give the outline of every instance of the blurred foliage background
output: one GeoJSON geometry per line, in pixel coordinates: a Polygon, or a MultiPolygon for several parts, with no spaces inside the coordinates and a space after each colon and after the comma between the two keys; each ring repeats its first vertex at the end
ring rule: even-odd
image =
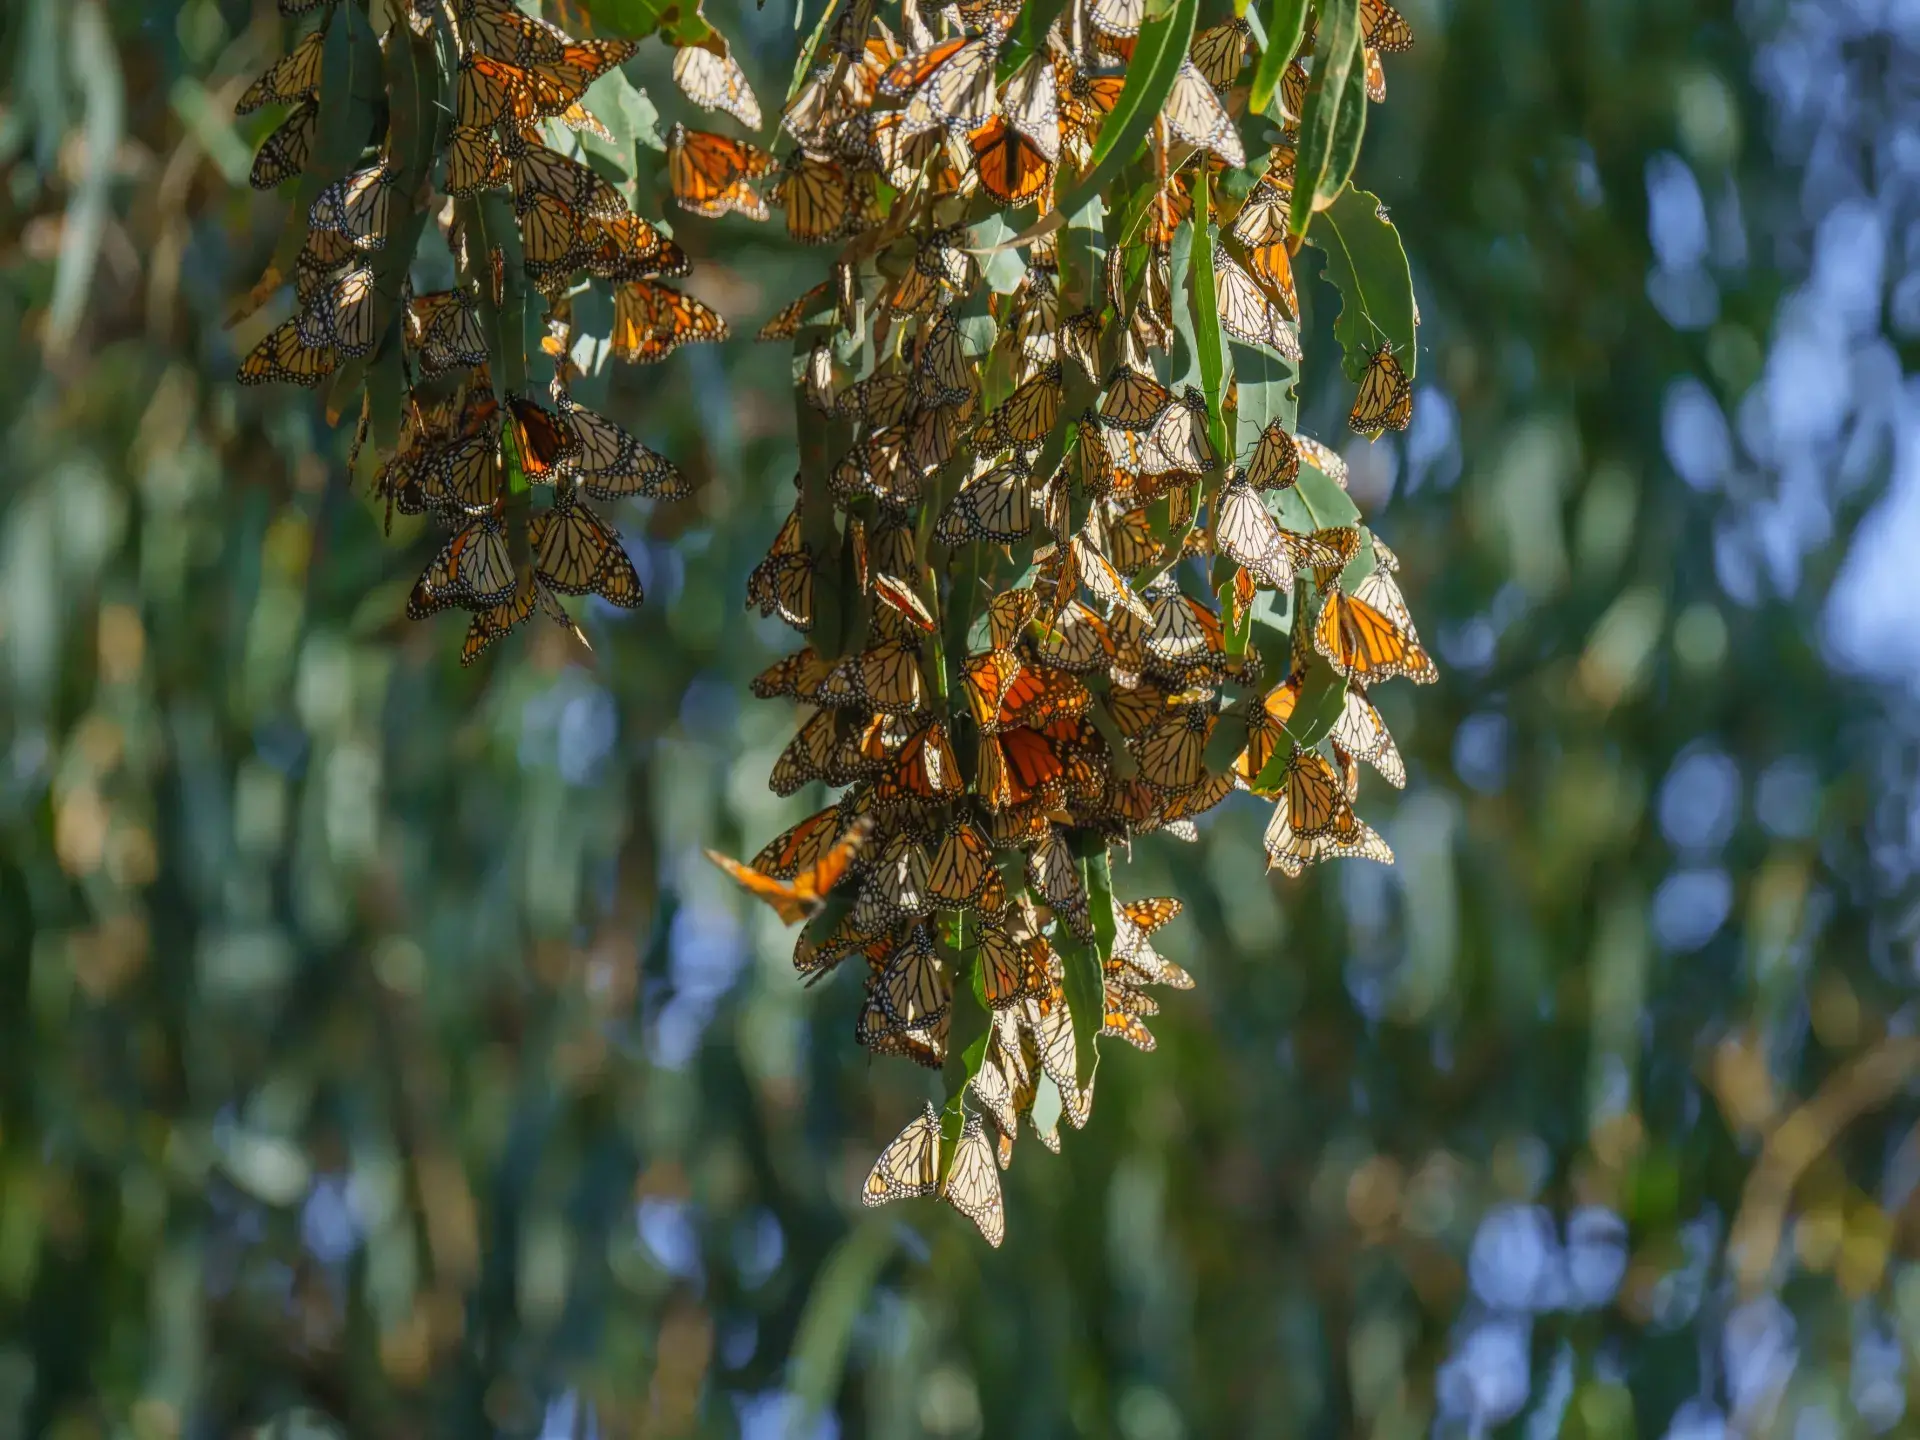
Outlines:
{"type": "MultiPolygon", "coordinates": [[[[786,640],[739,609],[745,578],[791,500],[787,355],[742,338],[615,378],[607,410],[697,478],[691,501],[620,516],[650,598],[637,614],[593,610],[594,663],[539,626],[468,674],[451,631],[396,619],[429,539],[388,539],[311,396],[239,391],[223,314],[265,266],[285,204],[243,186],[255,133],[232,122],[231,101],[279,45],[267,0],[12,0],[0,21],[0,517],[0,1435],[1000,1436],[1878,1434],[1904,1429],[1920,1328],[1915,679],[1913,354],[1920,339],[1920,9],[1890,0],[1406,0],[1419,45],[1397,62],[1357,179],[1386,199],[1413,255],[1427,351],[1412,430],[1349,450],[1356,498],[1407,563],[1401,579],[1446,674],[1439,689],[1383,698],[1413,777],[1383,825],[1400,863],[1264,876],[1259,805],[1237,796],[1186,846],[1156,835],[1135,848],[1126,890],[1187,899],[1163,946],[1201,981],[1165,1007],[1154,1056],[1109,1051],[1092,1124],[1010,1175],[1004,1250],[932,1204],[862,1213],[857,1182],[932,1081],[852,1045],[856,984],[798,985],[779,928],[697,857],[797,819],[762,783],[791,718],[744,689],[786,640]]],[[[773,229],[681,219],[698,291],[747,336],[821,269],[773,229]]],[[[712,4],[764,98],[782,93],[796,38],[791,8],[712,4]]],[[[657,43],[629,68],[670,121],[678,104],[657,43]]],[[[1343,391],[1309,387],[1308,433],[1337,434],[1343,391]]]]}

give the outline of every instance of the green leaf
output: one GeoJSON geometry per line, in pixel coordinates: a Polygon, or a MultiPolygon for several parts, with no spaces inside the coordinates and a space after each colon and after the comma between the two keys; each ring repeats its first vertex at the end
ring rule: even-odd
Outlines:
{"type": "Polygon", "coordinates": [[[1016,248],[997,248],[1015,235],[1014,229],[1001,214],[993,214],[970,227],[966,242],[968,248],[985,252],[980,269],[991,290],[999,294],[1012,294],[1021,284],[1027,273],[1027,265],[1016,248]]]}
{"type": "Polygon", "coordinates": [[[875,1215],[863,1219],[827,1257],[811,1287],[796,1329],[789,1365],[788,1382],[799,1415],[794,1433],[810,1433],[815,1418],[825,1413],[839,1391],[852,1331],[881,1271],[894,1249],[896,1228],[892,1219],[875,1215]]]}
{"type": "Polygon", "coordinates": [[[1300,129],[1292,203],[1289,214],[1289,234],[1297,237],[1306,233],[1322,178],[1328,167],[1340,107],[1346,91],[1349,71],[1360,61],[1359,0],[1321,0],[1313,68],[1300,129]]]}
{"type": "MultiPolygon", "coordinates": [[[[785,100],[790,103],[804,85],[820,45],[838,7],[838,0],[827,0],[814,27],[798,53],[785,100]]],[[[803,7],[796,2],[795,13],[795,28],[801,23],[803,7]]]]}
{"type": "Polygon", "coordinates": [[[1056,207],[1061,215],[1070,216],[1083,209],[1089,200],[1103,193],[1109,178],[1132,156],[1163,109],[1190,44],[1198,11],[1198,0],[1175,0],[1168,15],[1143,22],[1121,95],[1112,112],[1104,120],[1088,168],[1067,198],[1056,207]]]}
{"type": "Polygon", "coordinates": [[[1190,284],[1191,320],[1202,390],[1207,402],[1210,436],[1216,451],[1224,457],[1230,454],[1222,407],[1226,387],[1225,340],[1220,321],[1213,258],[1218,231],[1209,218],[1209,185],[1203,173],[1196,190],[1196,206],[1193,221],[1194,235],[1202,241],[1190,256],[1190,284]]]}
{"type": "Polygon", "coordinates": [[[1091,1081],[1098,1062],[1097,1039],[1105,1019],[1104,958],[1112,950],[1114,931],[1111,873],[1104,838],[1094,831],[1075,831],[1070,838],[1094,926],[1095,942],[1090,944],[1063,924],[1055,943],[1063,959],[1065,995],[1073,1025],[1076,1055],[1076,1084],[1084,1090],[1091,1081]]]}
{"type": "Polygon", "coordinates": [[[1229,341],[1229,349],[1238,402],[1233,448],[1235,455],[1247,455],[1266,425],[1276,420],[1291,434],[1297,427],[1297,401],[1298,363],[1284,358],[1266,349],[1229,341]]]}
{"type": "Polygon", "coordinates": [[[1269,0],[1265,29],[1265,46],[1257,63],[1250,90],[1249,109],[1254,113],[1267,112],[1278,87],[1280,77],[1298,49],[1304,33],[1308,9],[1308,0],[1269,0]]]}
{"type": "Polygon", "coordinates": [[[1333,330],[1342,348],[1343,367],[1350,380],[1359,381],[1374,351],[1383,343],[1391,345],[1410,379],[1415,374],[1417,359],[1416,312],[1409,263],[1397,230],[1382,213],[1377,195],[1349,187],[1324,211],[1310,243],[1326,254],[1325,277],[1340,293],[1343,302],[1333,330]]]}
{"type": "Polygon", "coordinates": [[[596,0],[579,0],[581,7],[591,18],[596,30],[621,38],[642,39],[657,33],[675,47],[702,43],[717,33],[705,20],[697,0],[596,0]]]}
{"type": "Polygon", "coordinates": [[[1359,511],[1345,490],[1307,461],[1301,466],[1298,482],[1268,498],[1269,507],[1283,526],[1297,533],[1307,533],[1319,529],[1355,525],[1359,519],[1359,511]]]}
{"type": "Polygon", "coordinates": [[[1315,190],[1315,210],[1324,209],[1345,187],[1356,165],[1363,139],[1370,107],[1366,91],[1366,68],[1363,62],[1350,65],[1340,102],[1326,165],[1315,190]]]}

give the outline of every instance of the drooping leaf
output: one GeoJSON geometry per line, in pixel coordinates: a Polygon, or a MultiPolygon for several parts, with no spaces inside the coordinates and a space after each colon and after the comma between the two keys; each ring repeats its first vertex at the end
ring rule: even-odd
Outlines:
{"type": "Polygon", "coordinates": [[[1296,169],[1289,216],[1289,233],[1297,237],[1306,233],[1322,179],[1329,166],[1333,143],[1350,70],[1360,62],[1359,0],[1321,0],[1313,70],[1308,88],[1296,154],[1296,169]]]}
{"type": "Polygon", "coordinates": [[[1409,263],[1400,238],[1375,194],[1348,186],[1323,213],[1310,241],[1326,255],[1325,277],[1340,293],[1343,302],[1333,330],[1342,348],[1342,365],[1349,379],[1359,381],[1373,352],[1383,343],[1391,345],[1410,379],[1416,373],[1417,357],[1415,306],[1409,263]]]}
{"type": "Polygon", "coordinates": [[[1269,0],[1264,26],[1265,36],[1264,47],[1255,68],[1248,104],[1252,113],[1266,113],[1277,90],[1280,77],[1297,50],[1304,33],[1308,10],[1308,0],[1269,0]]]}

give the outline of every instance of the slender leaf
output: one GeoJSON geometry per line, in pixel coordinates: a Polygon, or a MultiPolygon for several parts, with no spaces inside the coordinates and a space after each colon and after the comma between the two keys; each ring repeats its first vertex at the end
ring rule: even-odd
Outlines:
{"type": "Polygon", "coordinates": [[[1289,233],[1295,237],[1306,233],[1322,177],[1328,168],[1339,111],[1346,90],[1349,71],[1360,61],[1359,0],[1321,0],[1313,70],[1301,120],[1292,203],[1289,214],[1289,233]]]}
{"type": "Polygon", "coordinates": [[[796,1412],[789,1434],[812,1434],[815,1419],[825,1412],[839,1391],[852,1332],[884,1264],[894,1250],[896,1222],[878,1215],[864,1218],[829,1255],[813,1283],[795,1333],[787,1377],[796,1412]]]}
{"type": "Polygon", "coordinates": [[[701,13],[698,0],[577,0],[591,17],[596,29],[610,35],[640,40],[657,33],[674,46],[699,44],[717,35],[701,13]]]}
{"type": "Polygon", "coordinates": [[[1308,10],[1308,0],[1269,0],[1266,19],[1264,48],[1256,65],[1249,98],[1249,109],[1255,113],[1266,113],[1277,90],[1280,77],[1298,49],[1304,33],[1308,10]]]}
{"type": "Polygon", "coordinates": [[[1358,160],[1370,108],[1366,90],[1365,63],[1354,63],[1349,69],[1336,120],[1326,165],[1315,188],[1315,210],[1324,210],[1345,188],[1358,160]]]}
{"type": "Polygon", "coordinates": [[[1192,233],[1200,240],[1190,257],[1190,283],[1191,321],[1202,390],[1207,402],[1210,437],[1218,454],[1229,455],[1228,438],[1222,407],[1226,386],[1226,340],[1220,322],[1213,259],[1218,230],[1209,217],[1209,185],[1203,176],[1197,186],[1192,233]]]}

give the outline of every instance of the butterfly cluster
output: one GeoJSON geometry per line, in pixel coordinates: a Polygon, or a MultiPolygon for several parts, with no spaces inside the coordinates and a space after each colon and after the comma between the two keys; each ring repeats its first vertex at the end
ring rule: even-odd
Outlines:
{"type": "MultiPolygon", "coordinates": [[[[915,1119],[873,1167],[865,1200],[940,1195],[998,1244],[1005,1228],[998,1185],[1023,1117],[1052,1146],[1057,1116],[1087,1122],[1099,1036],[1151,1049],[1152,987],[1193,983],[1152,941],[1179,902],[1114,897],[1110,852],[1155,829],[1191,839],[1194,819],[1242,788],[1273,802],[1265,849],[1288,875],[1329,857],[1393,858],[1355,809],[1361,761],[1398,787],[1405,772],[1369,688],[1393,677],[1436,678],[1396,583],[1394,554],[1356,520],[1340,457],[1290,424],[1303,317],[1293,278],[1295,157],[1316,62],[1311,26],[1284,58],[1267,152],[1251,166],[1240,129],[1256,42],[1243,19],[1195,32],[1189,0],[1183,46],[1167,58],[1165,10],[1140,0],[1068,0],[1039,19],[1017,0],[961,0],[933,15],[906,3],[891,27],[871,0],[831,4],[781,119],[780,156],[740,139],[676,128],[669,177],[679,205],[701,216],[784,214],[796,239],[841,245],[828,279],[773,318],[762,338],[792,341],[801,456],[792,510],[748,583],[747,605],[800,631],[807,643],[754,680],[756,695],[798,701],[808,713],[769,778],[781,796],[818,783],[840,795],[745,862],[712,858],[801,931],[793,963],[809,979],[851,960],[866,971],[857,1042],[947,1072],[948,1106],[915,1119]],[[1254,373],[1286,374],[1286,419],[1252,404],[1254,373]],[[1149,68],[1165,81],[1152,114],[1130,103],[1149,68]],[[1029,206],[1036,222],[1017,232],[1002,213],[1029,206]],[[1117,144],[1102,131],[1126,123],[1140,133],[1117,144]]],[[[1412,385],[1390,342],[1365,359],[1350,426],[1369,437],[1409,422],[1412,385]]],[[[1405,47],[1406,23],[1384,0],[1345,0],[1353,53],[1405,47]]]]}
{"type": "MultiPolygon", "coordinates": [[[[613,135],[584,103],[590,86],[615,72],[637,49],[633,39],[580,41],[508,0],[413,0],[381,36],[353,0],[280,0],[283,14],[318,18],[240,99],[242,114],[273,104],[287,113],[260,145],[250,178],[257,189],[296,186],[295,212],[282,250],[251,301],[256,308],[292,278],[296,314],[269,332],[240,364],[240,383],[325,384],[335,414],[360,401],[356,456],[370,433],[380,462],[374,488],[390,509],[428,516],[451,532],[408,597],[414,619],[454,606],[472,613],[461,659],[467,664],[538,609],[579,636],[559,597],[592,594],[623,608],[641,603],[641,581],[613,526],[589,504],[685,494],[681,473],[619,425],[574,399],[574,299],[595,283],[612,287],[612,325],[604,348],[620,361],[654,362],[686,342],[724,339],[726,323],[708,307],[663,282],[688,272],[688,258],[660,226],[634,213],[623,188],[588,161],[585,136],[615,151],[613,135]],[[451,258],[451,286],[417,289],[426,239],[451,258]],[[528,378],[535,365],[552,371],[544,387],[528,378]]],[[[703,49],[675,71],[728,70],[730,58],[703,49]]]]}

